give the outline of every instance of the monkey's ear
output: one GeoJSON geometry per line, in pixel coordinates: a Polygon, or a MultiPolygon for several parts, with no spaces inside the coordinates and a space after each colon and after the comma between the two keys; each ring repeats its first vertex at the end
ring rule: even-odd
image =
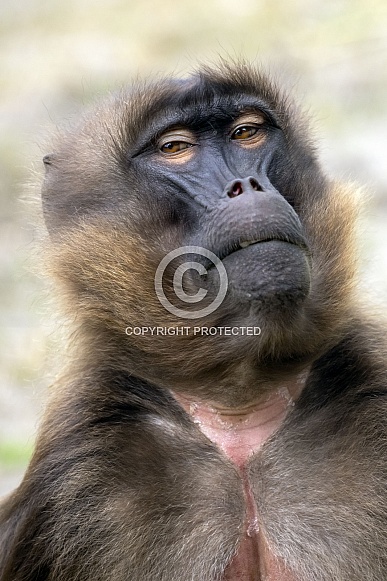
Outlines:
{"type": "Polygon", "coordinates": [[[46,171],[48,168],[48,166],[52,166],[55,161],[55,154],[51,153],[44,156],[42,161],[43,161],[46,171]]]}

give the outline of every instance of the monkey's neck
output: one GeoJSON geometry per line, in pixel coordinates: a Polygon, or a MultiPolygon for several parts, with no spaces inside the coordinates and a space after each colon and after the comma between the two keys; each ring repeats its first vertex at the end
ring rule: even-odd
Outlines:
{"type": "Polygon", "coordinates": [[[259,400],[246,406],[232,408],[221,406],[214,402],[201,401],[194,397],[173,393],[174,397],[190,416],[204,434],[236,465],[240,468],[245,466],[250,456],[259,449],[262,445],[280,426],[298,398],[306,382],[307,373],[303,372],[290,381],[274,387],[259,400]]]}

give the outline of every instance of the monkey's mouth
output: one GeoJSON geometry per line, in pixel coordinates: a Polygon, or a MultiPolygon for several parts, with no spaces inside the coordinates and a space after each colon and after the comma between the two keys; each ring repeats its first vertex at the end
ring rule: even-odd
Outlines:
{"type": "Polygon", "coordinates": [[[292,239],[291,237],[283,236],[267,236],[265,237],[261,237],[256,239],[241,241],[239,243],[239,249],[243,249],[256,244],[274,241],[285,242],[299,247],[305,251],[309,252],[308,246],[305,240],[302,236],[292,239]]]}
{"type": "Polygon", "coordinates": [[[245,248],[251,245],[261,242],[263,240],[258,239],[256,240],[250,240],[242,242],[239,243],[241,248],[245,248]]]}
{"type": "MultiPolygon", "coordinates": [[[[213,250],[220,260],[222,261],[231,255],[247,248],[271,242],[280,242],[295,246],[302,250],[306,255],[310,257],[310,252],[309,247],[304,237],[300,234],[298,235],[264,235],[254,238],[242,239],[238,241],[232,241],[220,248],[213,250]]],[[[209,268],[213,267],[215,265],[211,265],[209,268]]]]}
{"type": "Polygon", "coordinates": [[[205,289],[208,300],[212,299],[225,284],[225,277],[221,275],[222,265],[227,275],[227,295],[243,302],[257,301],[273,305],[277,302],[294,306],[299,299],[304,299],[309,292],[311,272],[311,254],[299,219],[291,214],[284,219],[279,212],[278,216],[270,214],[267,221],[263,220],[262,216],[249,220],[247,215],[238,216],[234,223],[231,216],[227,224],[222,215],[214,228],[214,220],[192,239],[187,244],[198,247],[198,253],[190,254],[190,260],[203,265],[206,273],[199,273],[191,269],[187,282],[192,284],[194,294],[201,288],[205,289]],[[211,252],[218,260],[214,260],[205,253],[201,254],[200,247],[211,252]]]}
{"type": "MultiPolygon", "coordinates": [[[[311,265],[311,258],[308,246],[304,238],[276,237],[278,236],[243,240],[231,248],[223,251],[221,260],[227,274],[229,295],[236,296],[243,301],[256,301],[270,305],[272,309],[276,303],[285,309],[286,305],[293,307],[298,303],[303,301],[310,291],[311,265]]],[[[218,283],[218,276],[213,267],[208,270],[207,284],[216,287],[218,283]]]]}

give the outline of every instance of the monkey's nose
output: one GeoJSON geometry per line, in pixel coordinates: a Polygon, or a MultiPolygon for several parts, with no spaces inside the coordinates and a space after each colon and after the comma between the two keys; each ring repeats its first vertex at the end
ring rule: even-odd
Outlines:
{"type": "Polygon", "coordinates": [[[257,180],[250,176],[243,179],[238,179],[234,180],[226,186],[226,192],[228,197],[232,198],[241,195],[242,193],[246,193],[250,191],[263,191],[257,180]]]}

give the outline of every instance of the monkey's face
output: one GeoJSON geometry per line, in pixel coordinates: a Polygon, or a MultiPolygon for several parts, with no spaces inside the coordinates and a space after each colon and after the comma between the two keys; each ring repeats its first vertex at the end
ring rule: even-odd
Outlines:
{"type": "Polygon", "coordinates": [[[201,376],[217,378],[247,364],[265,375],[270,370],[306,365],[333,337],[336,329],[346,321],[342,298],[347,297],[351,276],[350,239],[353,210],[342,190],[329,186],[318,165],[297,112],[264,77],[249,69],[226,67],[219,71],[208,71],[185,81],[170,81],[124,93],[91,116],[80,129],[63,140],[57,152],[45,160],[48,170],[43,192],[45,218],[52,235],[52,248],[57,257],[55,271],[69,290],[79,318],[89,326],[105,330],[128,357],[133,370],[146,378],[181,386],[182,382],[197,384],[201,376]],[[134,328],[158,328],[166,332],[134,332],[134,328]],[[261,329],[259,333],[248,333],[247,328],[261,329]],[[200,331],[212,328],[213,336],[200,331]],[[176,328],[191,330],[173,333],[176,328]],[[233,329],[227,336],[223,328],[233,329]]]}
{"type": "Polygon", "coordinates": [[[187,318],[211,306],[223,283],[227,292],[218,315],[229,317],[229,324],[244,315],[246,324],[264,325],[268,319],[277,321],[289,315],[296,316],[309,292],[310,276],[307,244],[299,218],[286,197],[289,187],[283,196],[273,185],[282,165],[290,164],[284,136],[274,117],[263,104],[241,94],[236,103],[229,104],[229,96],[213,98],[203,111],[198,106],[199,85],[184,94],[185,101],[184,108],[176,107],[154,127],[142,133],[131,153],[130,162],[137,174],[147,177],[147,191],[153,187],[157,190],[157,201],[149,211],[156,212],[163,222],[158,233],[159,238],[178,223],[180,227],[170,250],[181,248],[181,252],[160,283],[168,287],[168,301],[182,312],[187,310],[187,318]],[[198,249],[210,250],[223,264],[224,281],[211,256],[198,249]],[[187,252],[190,246],[198,248],[197,252],[187,252]],[[176,280],[177,265],[182,275],[176,280]]]}

